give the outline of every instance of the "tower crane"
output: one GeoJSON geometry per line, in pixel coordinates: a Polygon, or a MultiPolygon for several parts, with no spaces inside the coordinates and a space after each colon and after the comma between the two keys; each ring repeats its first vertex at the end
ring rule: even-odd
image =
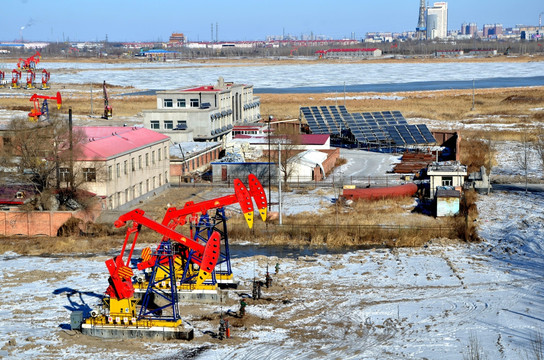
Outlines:
{"type": "Polygon", "coordinates": [[[59,109],[61,108],[62,100],[60,92],[57,92],[56,96],[49,96],[34,94],[29,100],[34,102],[34,107],[28,115],[31,121],[38,121],[41,116],[43,116],[45,121],[49,119],[49,111],[48,104],[47,100],[54,100],[57,104],[57,108],[59,109]],[[39,101],[40,99],[44,100],[41,106],[39,101]]]}
{"type": "Polygon", "coordinates": [[[106,86],[106,82],[104,80],[103,85],[104,105],[104,113],[102,117],[102,118],[107,119],[111,118],[112,116],[112,108],[109,104],[109,99],[107,90],[106,86]]]}

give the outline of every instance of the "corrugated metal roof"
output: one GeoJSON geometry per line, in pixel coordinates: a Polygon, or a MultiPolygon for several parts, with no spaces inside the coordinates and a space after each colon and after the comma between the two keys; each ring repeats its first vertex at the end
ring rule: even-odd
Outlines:
{"type": "Polygon", "coordinates": [[[449,198],[453,197],[460,198],[460,191],[454,190],[455,189],[450,189],[438,188],[436,192],[436,197],[445,198],[449,198]]]}

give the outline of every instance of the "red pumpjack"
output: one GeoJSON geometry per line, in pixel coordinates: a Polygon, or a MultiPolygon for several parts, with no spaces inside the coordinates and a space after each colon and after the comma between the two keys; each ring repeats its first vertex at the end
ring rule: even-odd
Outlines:
{"type": "Polygon", "coordinates": [[[38,121],[40,116],[44,115],[48,118],[48,112],[47,99],[55,100],[57,104],[57,108],[60,109],[62,104],[62,100],[60,92],[57,92],[56,96],[49,96],[34,94],[29,100],[34,102],[34,107],[28,115],[31,121],[38,121]],[[39,99],[44,99],[44,104],[40,107],[39,99]]]}

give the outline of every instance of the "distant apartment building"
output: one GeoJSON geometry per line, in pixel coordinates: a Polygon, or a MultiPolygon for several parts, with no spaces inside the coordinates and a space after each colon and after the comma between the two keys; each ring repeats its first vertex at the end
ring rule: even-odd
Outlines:
{"type": "Polygon", "coordinates": [[[472,37],[476,37],[478,33],[477,23],[463,23],[461,27],[460,35],[468,35],[472,37]]]}
{"type": "Polygon", "coordinates": [[[427,7],[427,39],[443,39],[447,38],[448,34],[448,11],[447,2],[435,2],[432,7],[427,7]]]}
{"type": "Polygon", "coordinates": [[[260,109],[260,99],[253,94],[253,85],[239,84],[231,82],[226,82],[220,77],[215,85],[208,85],[176,90],[157,91],[157,110],[143,110],[145,128],[153,130],[169,136],[174,143],[193,141],[207,141],[222,142],[223,144],[232,139],[232,130],[235,125],[253,123],[261,120],[260,109]]]}
{"type": "Polygon", "coordinates": [[[503,25],[501,24],[485,24],[483,27],[483,38],[498,37],[500,37],[503,33],[503,25]]]}

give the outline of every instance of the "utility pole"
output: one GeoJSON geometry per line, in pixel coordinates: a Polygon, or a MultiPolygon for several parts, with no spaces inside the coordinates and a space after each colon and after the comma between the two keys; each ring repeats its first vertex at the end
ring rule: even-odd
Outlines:
{"type": "Polygon", "coordinates": [[[278,142],[278,170],[278,200],[279,224],[282,225],[282,199],[281,201],[282,195],[282,185],[281,187],[282,181],[281,160],[281,144],[282,143],[278,142]]]}
{"type": "Polygon", "coordinates": [[[474,77],[472,83],[473,83],[472,100],[472,106],[471,111],[474,111],[475,109],[475,82],[474,77]]]}
{"type": "Polygon", "coordinates": [[[271,123],[272,115],[269,115],[268,122],[268,185],[269,189],[268,196],[268,210],[270,213],[271,209],[271,137],[270,139],[271,133],[270,135],[271,129],[271,123]]]}
{"type": "Polygon", "coordinates": [[[74,191],[74,179],[73,158],[73,127],[72,114],[72,110],[70,106],[69,111],[68,121],[69,129],[69,143],[70,165],[70,189],[74,191]]]}

